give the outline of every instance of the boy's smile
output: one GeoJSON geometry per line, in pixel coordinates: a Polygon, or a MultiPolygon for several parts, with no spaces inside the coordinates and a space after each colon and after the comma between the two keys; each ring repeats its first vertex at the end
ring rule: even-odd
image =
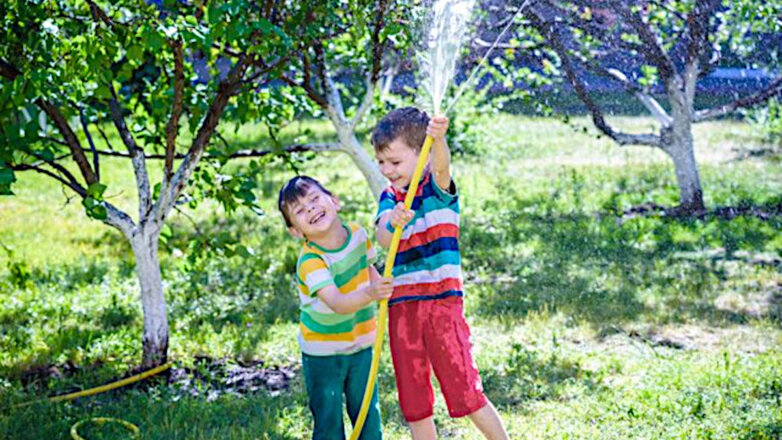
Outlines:
{"type": "Polygon", "coordinates": [[[288,211],[290,215],[291,227],[291,232],[297,235],[296,232],[310,240],[315,241],[330,234],[333,229],[341,228],[341,223],[337,214],[339,210],[339,201],[336,197],[328,195],[317,188],[313,187],[303,196],[289,206],[288,211]]]}
{"type": "Polygon", "coordinates": [[[387,148],[383,150],[375,153],[381,172],[389,181],[394,188],[398,190],[403,190],[410,184],[418,159],[418,151],[409,146],[402,138],[397,138],[388,144],[387,148]]]}

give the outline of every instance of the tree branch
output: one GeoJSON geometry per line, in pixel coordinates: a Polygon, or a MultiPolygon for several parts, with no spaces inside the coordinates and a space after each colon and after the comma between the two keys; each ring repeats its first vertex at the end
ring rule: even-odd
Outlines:
{"type": "Polygon", "coordinates": [[[37,98],[36,103],[53,121],[62,135],[70,150],[73,158],[77,164],[86,183],[90,185],[98,181],[97,175],[93,171],[86,157],[78,139],[65,118],[53,104],[41,98],[37,98]]]}
{"type": "Polygon", "coordinates": [[[365,114],[373,104],[377,78],[373,81],[371,75],[368,75],[365,84],[366,90],[362,101],[349,123],[350,130],[354,130],[363,118],[365,114]]]}
{"type": "Polygon", "coordinates": [[[324,97],[313,88],[311,81],[311,66],[306,47],[302,53],[303,75],[303,79],[301,84],[298,83],[293,79],[283,75],[281,79],[288,84],[295,87],[299,87],[305,90],[305,91],[310,98],[323,109],[327,109],[328,103],[324,97]]]}
{"type": "MultiPolygon", "coordinates": [[[[331,143],[314,143],[310,144],[296,144],[285,147],[281,151],[288,153],[303,152],[311,151],[314,152],[337,151],[341,148],[339,144],[331,143]]],[[[279,152],[273,149],[265,150],[251,149],[237,151],[227,156],[229,159],[247,158],[262,157],[279,152]]],[[[127,158],[133,157],[129,153],[114,151],[97,150],[97,154],[104,156],[127,158]]],[[[162,160],[166,159],[166,154],[146,154],[144,159],[151,160],[162,160]]],[[[225,156],[204,154],[201,159],[224,158],[225,156]]],[[[188,155],[179,153],[175,155],[175,159],[184,159],[188,155]]]]}
{"type": "Polygon", "coordinates": [[[380,101],[385,102],[391,90],[394,78],[398,73],[401,67],[402,62],[399,61],[394,63],[392,67],[388,69],[384,79],[383,84],[381,88],[380,101]]]}
{"type": "Polygon", "coordinates": [[[22,74],[17,68],[6,61],[0,57],[0,76],[4,77],[10,81],[12,81],[18,76],[22,74]]]}
{"type": "Polygon", "coordinates": [[[143,149],[139,148],[127,127],[113,87],[110,87],[112,94],[112,98],[109,102],[110,111],[114,124],[118,131],[122,140],[131,156],[138,191],[139,203],[139,223],[143,223],[151,209],[151,198],[150,183],[145,162],[143,149]]]}
{"type": "MultiPolygon", "coordinates": [[[[568,26],[576,28],[582,31],[586,34],[598,40],[611,47],[616,48],[623,49],[627,51],[642,53],[644,49],[644,46],[623,40],[621,37],[622,29],[608,29],[606,26],[599,24],[594,20],[587,20],[578,15],[572,10],[555,3],[551,0],[545,0],[546,4],[554,10],[557,17],[563,19],[568,26]]],[[[586,7],[591,7],[594,5],[583,5],[586,7]]]]}
{"type": "Polygon", "coordinates": [[[709,42],[710,28],[709,29],[710,19],[722,2],[721,0],[697,0],[694,8],[686,18],[686,23],[689,35],[685,59],[684,78],[684,89],[688,107],[692,111],[697,82],[703,70],[710,70],[711,55],[713,49],[709,42]]]}
{"type": "Polygon", "coordinates": [[[171,180],[170,185],[161,195],[154,208],[156,221],[161,222],[166,218],[172,207],[174,202],[182,191],[201,157],[213,134],[229,100],[241,86],[241,80],[248,64],[247,56],[242,55],[226,77],[218,86],[217,93],[208,111],[188,152],[171,180]]]}
{"type": "Polygon", "coordinates": [[[103,129],[102,129],[100,124],[96,124],[96,127],[99,132],[104,140],[109,149],[113,151],[114,149],[103,129]]]}
{"type": "Polygon", "coordinates": [[[172,110],[171,115],[166,130],[166,158],[164,166],[164,179],[169,182],[172,176],[173,163],[176,147],[176,140],[179,126],[179,122],[183,109],[184,77],[184,67],[182,47],[182,42],[179,40],[174,40],[169,43],[172,47],[174,55],[174,92],[172,110]]]}
{"type": "Polygon", "coordinates": [[[350,120],[349,125],[350,129],[354,130],[371,106],[374,100],[375,89],[379,78],[381,67],[385,43],[380,41],[380,33],[384,26],[385,15],[388,2],[384,0],[377,5],[377,19],[371,35],[372,59],[372,64],[370,72],[367,76],[365,83],[366,90],[362,101],[356,111],[354,117],[350,120]]]}
{"type": "Polygon", "coordinates": [[[99,156],[98,156],[94,142],[88,128],[88,122],[85,117],[82,109],[79,109],[80,122],[81,122],[86,138],[90,146],[90,149],[93,155],[93,166],[97,179],[100,180],[99,156]]]}
{"type": "Polygon", "coordinates": [[[695,61],[702,61],[702,57],[709,48],[709,19],[721,4],[721,0],[697,0],[693,9],[686,19],[689,35],[689,40],[687,43],[687,49],[686,64],[695,61]]]}
{"type": "Polygon", "coordinates": [[[617,69],[611,68],[607,69],[595,63],[585,63],[588,69],[602,76],[613,79],[621,83],[627,92],[634,95],[660,123],[664,127],[670,126],[673,122],[673,120],[659,103],[656,99],[655,99],[639,86],[628,79],[625,74],[617,69]]]}
{"type": "Polygon", "coordinates": [[[579,79],[564,45],[557,35],[553,23],[546,22],[530,7],[528,16],[532,24],[549,42],[551,46],[559,56],[567,78],[579,97],[591,113],[593,122],[598,129],[620,145],[643,145],[661,147],[661,137],[653,134],[628,134],[616,131],[607,123],[601,110],[589,95],[585,87],[579,79]]]}
{"type": "Polygon", "coordinates": [[[662,80],[666,83],[676,76],[676,68],[673,61],[660,44],[656,35],[648,22],[644,21],[639,13],[633,13],[630,8],[624,1],[618,0],[610,0],[609,2],[627,21],[637,33],[644,45],[641,53],[647,57],[650,62],[656,66],[662,80]]]}
{"type": "MultiPolygon", "coordinates": [[[[76,186],[80,186],[79,182],[78,182],[73,174],[63,166],[55,162],[62,158],[55,158],[52,160],[48,160],[40,154],[33,151],[28,150],[24,150],[24,152],[31,155],[40,161],[40,163],[45,163],[47,164],[62,174],[71,184],[76,186]]],[[[37,166],[37,163],[32,165],[37,166]]],[[[67,155],[63,157],[69,157],[67,155]]]]}
{"type": "Polygon", "coordinates": [[[372,31],[371,39],[372,57],[372,65],[371,69],[370,80],[374,87],[377,82],[381,68],[382,59],[385,43],[380,41],[380,34],[384,26],[385,16],[388,4],[388,0],[380,0],[376,6],[376,18],[375,25],[372,31]]]}
{"type": "MultiPolygon", "coordinates": [[[[131,237],[135,224],[131,218],[125,213],[120,210],[110,203],[105,201],[101,202],[107,211],[107,217],[103,222],[123,232],[127,237],[131,237]]],[[[23,164],[13,165],[10,167],[16,171],[21,171],[32,170],[50,177],[60,182],[67,187],[71,189],[83,198],[87,198],[87,190],[77,183],[71,183],[54,173],[50,171],[36,166],[23,164]]]]}
{"type": "Polygon", "coordinates": [[[133,221],[131,217],[124,212],[120,210],[110,203],[103,201],[102,203],[107,212],[107,217],[103,222],[123,232],[128,239],[132,238],[134,230],[136,229],[136,225],[133,221]]]}
{"type": "Polygon", "coordinates": [[[775,79],[764,89],[754,94],[737,100],[731,103],[710,109],[700,110],[696,112],[693,118],[693,122],[699,122],[728,114],[740,108],[747,108],[760,104],[777,95],[782,95],[782,75],[775,79]]]}
{"type": "Polygon", "coordinates": [[[335,126],[344,126],[350,123],[345,120],[345,114],[340,94],[333,79],[329,73],[326,64],[326,59],[322,44],[316,42],[314,49],[316,56],[316,68],[325,94],[325,98],[327,102],[326,111],[335,126]]]}
{"type": "Polygon", "coordinates": [[[69,145],[65,142],[54,138],[46,137],[39,137],[39,139],[49,142],[50,142],[63,146],[67,147],[69,145]]]}
{"type": "Polygon", "coordinates": [[[18,164],[16,165],[10,165],[11,169],[18,171],[32,170],[50,177],[56,180],[71,189],[82,197],[87,197],[87,190],[76,182],[72,182],[46,169],[34,165],[24,164],[18,164]]]}
{"type": "MultiPolygon", "coordinates": [[[[64,144],[68,146],[75,162],[76,162],[85,181],[89,185],[98,181],[96,174],[92,170],[79,142],[75,134],[69,125],[66,119],[53,104],[39,97],[35,102],[49,117],[55,124],[65,140],[64,144]]],[[[12,82],[17,76],[22,75],[21,71],[0,57],[0,75],[12,82]]]]}
{"type": "Polygon", "coordinates": [[[86,0],[87,4],[88,3],[93,20],[99,20],[111,28],[114,24],[114,23],[105,13],[94,1],[90,0],[86,0]]]}

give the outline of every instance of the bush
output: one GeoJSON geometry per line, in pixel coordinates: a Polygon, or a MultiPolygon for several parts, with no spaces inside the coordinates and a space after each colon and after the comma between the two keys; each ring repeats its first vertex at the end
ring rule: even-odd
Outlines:
{"type": "Polygon", "coordinates": [[[764,141],[782,147],[782,101],[776,98],[769,101],[766,107],[755,109],[751,111],[747,114],[748,119],[755,129],[762,133],[764,141]]]}

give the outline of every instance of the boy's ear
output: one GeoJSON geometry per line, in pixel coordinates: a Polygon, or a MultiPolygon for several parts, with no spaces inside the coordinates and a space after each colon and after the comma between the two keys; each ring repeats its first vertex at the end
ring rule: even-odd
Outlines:
{"type": "Polygon", "coordinates": [[[340,209],[340,203],[339,198],[337,195],[333,195],[331,196],[333,200],[335,205],[336,211],[339,211],[340,209]]]}
{"type": "Polygon", "coordinates": [[[299,229],[294,226],[290,226],[288,229],[289,233],[294,237],[298,239],[304,239],[304,235],[299,229]]]}

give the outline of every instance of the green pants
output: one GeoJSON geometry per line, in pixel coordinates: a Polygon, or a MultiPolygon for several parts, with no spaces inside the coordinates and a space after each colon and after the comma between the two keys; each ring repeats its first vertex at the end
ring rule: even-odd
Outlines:
{"type": "MultiPolygon", "coordinates": [[[[372,347],[351,355],[315,356],[303,354],[303,368],[309,400],[309,405],[314,418],[313,440],[341,440],[345,438],[343,419],[343,394],[345,398],[349,417],[354,426],[360,409],[372,360],[372,347]]],[[[376,385],[359,440],[382,440],[381,418],[376,385]]]]}

